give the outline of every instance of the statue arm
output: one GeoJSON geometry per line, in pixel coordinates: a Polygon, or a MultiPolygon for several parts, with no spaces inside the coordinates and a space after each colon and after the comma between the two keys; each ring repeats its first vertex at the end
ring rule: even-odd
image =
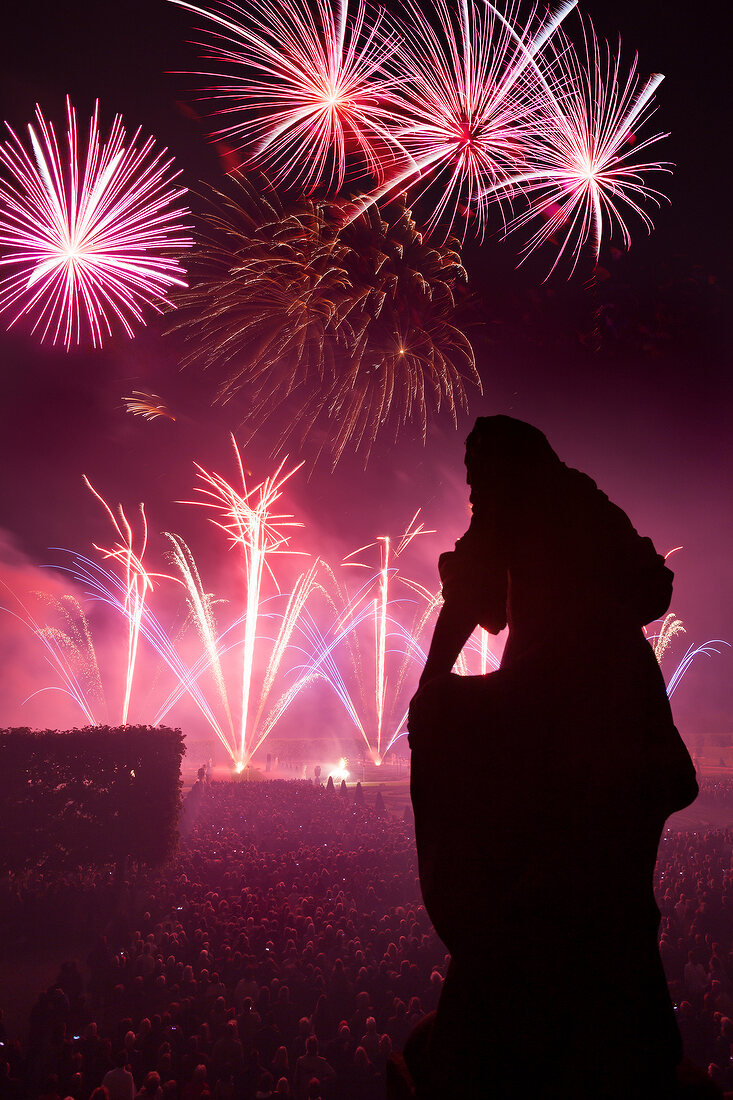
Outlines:
{"type": "Polygon", "coordinates": [[[463,601],[449,600],[443,604],[438,616],[424,669],[420,678],[419,687],[436,677],[450,673],[461,651],[478,623],[477,611],[463,601]]]}
{"type": "Polygon", "coordinates": [[[507,572],[504,564],[487,553],[485,540],[473,522],[467,533],[457,542],[455,551],[445,553],[440,556],[439,567],[444,602],[436,623],[425,667],[419,682],[420,687],[435,677],[450,673],[460,653],[476,626],[480,625],[492,633],[499,633],[506,625],[507,572]]]}

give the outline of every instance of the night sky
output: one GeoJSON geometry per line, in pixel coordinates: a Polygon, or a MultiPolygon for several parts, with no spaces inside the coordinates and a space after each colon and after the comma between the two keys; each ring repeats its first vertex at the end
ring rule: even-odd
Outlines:
{"type": "MultiPolygon", "coordinates": [[[[710,10],[691,10],[678,3],[587,0],[582,9],[612,42],[620,32],[627,60],[639,49],[641,73],[664,72],[653,126],[672,133],[655,155],[676,163],[674,175],[657,183],[672,199],[653,215],[657,228],[650,238],[633,220],[631,253],[603,252],[601,277],[593,284],[586,269],[569,284],[556,276],[543,285],[547,256],[516,270],[518,241],[470,243],[464,253],[475,303],[468,319],[484,387],[455,427],[445,413],[432,420],[425,449],[415,429],[404,429],[396,445],[380,441],[365,472],[360,457],[345,457],[333,476],[324,464],[294,480],[286,505],[306,524],[298,545],[334,560],[384,533],[399,533],[417,509],[437,534],[423,537],[405,570],[433,586],[434,561],[466,527],[467,499],[463,476],[463,441],[475,416],[504,412],[538,424],[565,462],[589,473],[662,553],[676,546],[674,609],[688,631],[674,646],[679,659],[688,644],[715,638],[733,640],[731,552],[732,395],[729,366],[729,200],[721,168],[727,141],[724,37],[710,10]]],[[[195,368],[180,372],[180,342],[164,333],[167,321],[153,317],[132,341],[119,332],[99,351],[43,347],[21,326],[0,336],[3,381],[0,411],[0,570],[15,587],[63,586],[66,581],[38,568],[60,559],[53,546],[89,552],[91,542],[110,538],[103,515],[81,481],[85,473],[111,504],[121,500],[130,511],[144,498],[151,522],[151,562],[162,559],[158,531],[180,530],[224,589],[227,563],[207,532],[204,517],[173,502],[191,498],[195,462],[234,476],[228,432],[239,429],[242,407],[210,407],[214,380],[195,368]],[[160,394],[178,419],[148,423],[125,412],[122,399],[137,389],[160,394]]],[[[192,17],[162,0],[74,0],[64,5],[24,0],[4,19],[0,77],[2,117],[23,132],[37,101],[60,128],[68,92],[84,125],[98,96],[104,131],[119,111],[131,132],[139,125],[169,147],[189,187],[220,180],[221,166],[202,123],[181,107],[195,81],[179,74],[196,66],[192,17]]],[[[674,698],[682,735],[733,731],[732,650],[698,659],[674,698]]],[[[51,712],[19,708],[24,686],[49,681],[31,639],[0,617],[0,723],[51,720],[51,712]]],[[[271,471],[265,439],[244,448],[245,462],[256,479],[271,471]]]]}

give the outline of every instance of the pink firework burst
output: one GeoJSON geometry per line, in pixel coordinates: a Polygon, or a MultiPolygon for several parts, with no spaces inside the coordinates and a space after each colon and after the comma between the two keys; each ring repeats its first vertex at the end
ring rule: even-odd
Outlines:
{"type": "Polygon", "coordinates": [[[654,226],[642,203],[650,201],[658,207],[663,195],[643,181],[648,172],[671,171],[668,163],[646,160],[645,150],[668,134],[658,132],[640,140],[639,131],[654,111],[653,96],[664,76],[655,73],[642,82],[637,71],[636,55],[627,74],[622,73],[620,51],[614,57],[608,45],[602,51],[591,24],[583,25],[584,48],[581,57],[563,34],[548,62],[548,80],[555,84],[554,109],[545,115],[545,125],[534,132],[528,145],[528,170],[518,172],[508,181],[499,181],[486,191],[485,197],[526,195],[528,207],[508,223],[507,232],[541,223],[533,232],[524,248],[525,257],[549,241],[560,245],[551,272],[566,255],[574,272],[586,244],[597,264],[604,235],[618,230],[625,248],[630,247],[631,238],[626,216],[630,212],[638,216],[649,232],[654,226]]]}
{"type": "Polygon", "coordinates": [[[240,166],[247,163],[266,169],[275,183],[287,182],[310,192],[320,184],[341,187],[350,155],[355,155],[362,170],[381,181],[385,165],[394,159],[395,143],[385,98],[393,80],[384,74],[384,64],[398,46],[395,37],[384,31],[384,15],[380,10],[372,14],[363,0],[357,0],[350,12],[349,0],[313,0],[249,0],[246,8],[223,0],[218,8],[206,9],[181,0],[171,2],[206,18],[215,25],[206,44],[207,58],[217,63],[217,72],[197,74],[214,78],[218,84],[205,90],[216,102],[216,113],[227,121],[213,135],[241,152],[240,166]]]}
{"type": "Polygon", "coordinates": [[[479,234],[483,235],[489,208],[498,195],[493,186],[512,177],[525,162],[527,142],[547,107],[544,73],[538,62],[540,52],[577,0],[566,0],[555,13],[537,21],[533,13],[522,27],[515,4],[504,14],[487,0],[460,0],[454,9],[444,0],[435,0],[433,13],[409,0],[407,7],[409,19],[399,23],[403,44],[389,64],[402,75],[391,94],[395,119],[394,137],[408,156],[378,192],[361,203],[415,186],[436,194],[435,208],[426,225],[430,232],[442,220],[448,235],[459,212],[475,218],[479,234]]]}
{"type": "Polygon", "coordinates": [[[160,312],[171,286],[186,286],[177,253],[192,244],[181,222],[188,212],[176,202],[186,191],[171,184],[179,173],[170,171],[173,159],[165,159],[166,150],[157,150],[151,137],[138,146],[139,129],[128,142],[120,115],[115,117],[106,143],[99,138],[97,103],[89,127],[85,157],[80,150],[75,111],[67,97],[66,157],[62,152],[52,123],[36,107],[37,127],[29,123],[30,152],[8,124],[11,138],[0,146],[0,163],[8,174],[0,180],[0,266],[12,271],[0,282],[0,311],[12,313],[11,325],[25,315],[33,320],[32,330],[68,346],[82,341],[82,333],[88,330],[93,346],[101,345],[115,318],[131,336],[133,322],[144,323],[143,306],[160,312]]]}

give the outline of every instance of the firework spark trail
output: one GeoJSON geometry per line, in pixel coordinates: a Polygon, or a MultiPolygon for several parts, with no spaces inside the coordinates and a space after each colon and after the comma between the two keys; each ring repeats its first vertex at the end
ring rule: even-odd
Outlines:
{"type": "Polygon", "coordinates": [[[165,418],[175,421],[176,417],[169,412],[159,395],[135,390],[131,396],[123,399],[124,406],[127,412],[147,420],[154,420],[160,418],[165,418]]]}
{"type": "Polygon", "coordinates": [[[143,306],[161,312],[171,286],[186,286],[176,253],[192,244],[180,222],[188,212],[177,204],[185,189],[172,187],[171,159],[165,160],[165,150],[157,151],[152,137],[136,148],[139,128],[127,143],[121,116],[115,116],[107,142],[101,142],[98,126],[98,103],[91,118],[84,161],[79,146],[75,111],[67,97],[67,153],[64,159],[53,127],[36,107],[38,132],[29,124],[31,154],[8,124],[11,138],[0,146],[0,162],[8,171],[11,179],[0,179],[0,265],[13,270],[0,284],[0,311],[13,310],[10,327],[24,314],[34,318],[32,332],[40,328],[42,340],[50,335],[54,345],[61,337],[66,347],[82,341],[82,329],[86,327],[96,348],[112,330],[112,319],[119,321],[128,335],[133,335],[132,322],[144,323],[143,306]]]}
{"type": "Polygon", "coordinates": [[[254,720],[253,729],[256,730],[284,656],[286,650],[290,644],[294,629],[302,614],[306,601],[316,587],[320,588],[316,578],[322,563],[317,558],[307,571],[297,579],[293,591],[288,598],[288,602],[281,621],[281,625],[269,659],[261,691],[259,707],[254,720]]]}
{"type": "Polygon", "coordinates": [[[98,660],[89,622],[79,602],[74,596],[67,594],[57,598],[39,591],[36,595],[47,602],[65,622],[65,628],[43,627],[44,631],[69,653],[71,663],[79,668],[79,680],[87,685],[85,692],[87,699],[92,695],[104,704],[104,693],[98,660]]]}
{"type": "MultiPolygon", "coordinates": [[[[190,615],[204,647],[204,653],[184,675],[179,674],[179,681],[162,705],[155,721],[161,721],[172,707],[209,671],[213,674],[219,697],[226,714],[229,738],[224,736],[218,723],[212,726],[236,765],[244,767],[263,742],[290,703],[310,680],[308,675],[302,676],[275,701],[263,722],[263,713],[270,704],[270,699],[285,653],[292,648],[292,636],[299,624],[307,599],[318,586],[317,573],[322,563],[318,559],[296,581],[284,612],[266,611],[261,601],[257,605],[258,620],[265,618],[275,619],[279,624],[258,696],[258,708],[253,720],[248,724],[246,738],[246,757],[242,756],[240,739],[235,732],[226,679],[220,657],[240,646],[239,629],[246,624],[247,611],[220,633],[213,611],[213,599],[205,591],[193,555],[181,537],[167,533],[174,547],[171,560],[178,570],[185,589],[190,615]]],[[[255,641],[263,642],[259,632],[255,641]]]]}
{"type": "MultiPolygon", "coordinates": [[[[388,646],[390,638],[399,638],[399,650],[404,665],[414,653],[414,644],[409,632],[390,613],[390,583],[396,571],[391,562],[391,554],[398,558],[418,535],[432,533],[426,530],[424,523],[417,523],[418,509],[394,549],[389,536],[379,536],[376,541],[353,552],[344,560],[344,565],[365,569],[371,568],[363,562],[352,560],[358,555],[374,546],[380,547],[380,566],[377,575],[368,580],[349,603],[334,625],[332,641],[320,647],[320,655],[313,667],[317,668],[345,639],[358,639],[358,630],[363,622],[372,621],[374,633],[374,676],[373,691],[375,726],[371,741],[365,730],[366,723],[357,717],[357,710],[340,675],[334,688],[347,707],[372,754],[375,763],[381,764],[384,754],[399,736],[406,717],[406,711],[385,748],[383,746],[387,692],[390,686],[387,671],[388,646]],[[377,597],[372,595],[376,583],[377,597]]],[[[398,683],[404,682],[404,675],[398,675],[398,683]]],[[[358,678],[358,661],[354,663],[358,678]]]]}
{"type": "MultiPolygon", "coordinates": [[[[59,691],[71,698],[78,706],[88,724],[92,726],[99,724],[92,709],[93,705],[77,671],[79,663],[74,645],[66,633],[39,623],[21,600],[4,582],[0,582],[13,598],[20,609],[19,613],[5,606],[0,609],[25,626],[39,641],[45,651],[45,660],[61,681],[62,687],[51,686],[37,690],[23,700],[24,704],[43,691],[59,691]]],[[[62,597],[70,600],[74,597],[62,597]]]]}
{"type": "Polygon", "coordinates": [[[617,227],[625,248],[631,247],[631,235],[624,217],[624,206],[636,214],[650,232],[654,224],[640,203],[646,199],[659,207],[662,193],[644,183],[644,174],[671,170],[664,162],[641,160],[640,154],[666,135],[658,132],[639,141],[636,134],[653,112],[653,97],[664,76],[655,73],[641,84],[635,57],[625,78],[622,73],[620,50],[615,58],[607,46],[604,58],[592,26],[583,24],[584,52],[583,60],[561,31],[548,62],[548,78],[558,87],[544,126],[537,127],[528,140],[526,169],[489,185],[483,198],[525,196],[527,208],[507,224],[506,233],[526,228],[539,218],[544,219],[523,248],[525,256],[559,236],[561,243],[550,273],[567,252],[573,273],[587,242],[597,265],[606,222],[611,236],[617,227]]]}
{"type": "Polygon", "coordinates": [[[539,61],[541,52],[578,0],[568,0],[543,21],[534,21],[534,11],[525,26],[519,26],[517,5],[511,5],[505,17],[490,1],[460,0],[455,13],[445,0],[434,0],[433,20],[412,0],[406,4],[410,19],[399,22],[403,43],[395,58],[401,77],[390,97],[395,119],[394,135],[410,157],[399,171],[355,205],[355,214],[386,196],[417,185],[421,194],[433,183],[441,192],[426,226],[430,233],[446,214],[446,238],[460,209],[475,215],[479,236],[483,236],[491,202],[508,197],[497,192],[496,185],[516,174],[531,135],[546,114],[549,88],[539,61]]]}
{"type": "MultiPolygon", "coordinates": [[[[713,654],[719,654],[720,650],[714,647],[718,645],[729,646],[730,643],[720,639],[711,639],[699,645],[690,645],[675,669],[667,681],[666,688],[668,697],[671,698],[683,678],[698,655],[709,656],[713,654]]],[[[652,647],[657,661],[661,665],[663,659],[668,652],[673,639],[678,635],[686,632],[682,622],[674,613],[669,613],[660,622],[656,634],[648,634],[646,628],[647,639],[652,647]]],[[[674,552],[671,551],[665,556],[665,560],[674,552]]]]}
{"type": "MultiPolygon", "coordinates": [[[[297,630],[299,638],[304,635],[302,624],[307,601],[315,590],[323,591],[317,577],[322,564],[317,558],[305,573],[299,576],[289,597],[285,611],[277,617],[280,623],[277,635],[273,640],[272,648],[265,672],[264,681],[260,691],[258,708],[250,727],[249,742],[247,757],[250,760],[299,693],[316,679],[309,667],[299,673],[293,683],[280,694],[272,705],[269,700],[286,651],[295,651],[292,634],[297,630]]],[[[289,670],[298,672],[298,668],[289,670]]]]}
{"type": "Polygon", "coordinates": [[[708,656],[720,653],[720,650],[715,648],[716,644],[728,646],[731,644],[721,639],[712,639],[698,646],[690,646],[667,683],[667,694],[670,699],[695,658],[700,654],[708,656]]]}
{"type": "Polygon", "coordinates": [[[274,474],[252,489],[248,489],[240,452],[232,439],[242,485],[241,492],[216,473],[210,473],[197,465],[198,474],[204,485],[197,490],[205,499],[186,502],[215,510],[223,519],[211,521],[227,534],[233,546],[239,547],[242,552],[247,593],[242,666],[242,689],[241,722],[237,751],[237,763],[246,767],[252,752],[248,739],[251,732],[249,718],[254,660],[263,573],[266,569],[275,581],[267,558],[276,553],[296,553],[287,548],[290,537],[288,529],[303,526],[290,515],[276,515],[271,511],[282,494],[282,488],[298,470],[298,466],[283,475],[284,459],[274,474]]]}
{"type": "MultiPolygon", "coordinates": [[[[333,624],[324,635],[312,616],[304,616],[299,625],[299,629],[304,638],[309,655],[302,680],[314,682],[318,680],[326,683],[340,701],[374,760],[381,762],[381,757],[374,746],[373,729],[371,738],[367,716],[372,708],[368,703],[364,706],[365,686],[358,648],[351,645],[362,624],[373,624],[374,603],[366,603],[347,625],[335,630],[333,624]],[[343,648],[349,649],[349,668],[355,677],[362,705],[348,685],[348,675],[344,670],[344,662],[338,659],[343,648]]],[[[397,650],[405,666],[410,662],[424,660],[410,635],[397,620],[389,616],[385,640],[386,646],[394,638],[398,639],[397,650]]],[[[393,727],[395,731],[382,751],[382,756],[389,750],[397,739],[404,734],[407,712],[406,707],[399,720],[393,727]]],[[[404,677],[400,676],[397,682],[401,687],[404,677]]]]}
{"type": "MultiPolygon", "coordinates": [[[[156,725],[163,721],[172,706],[184,693],[188,693],[220,741],[227,747],[227,739],[203,694],[198,687],[197,681],[206,666],[205,655],[190,669],[179,655],[168,633],[146,604],[141,611],[138,622],[138,637],[142,637],[173,673],[177,685],[150,724],[156,725]]],[[[74,554],[71,567],[63,567],[78,583],[83,585],[88,597],[111,608],[125,619],[130,629],[130,606],[127,586],[122,578],[83,555],[74,554]]],[[[70,555],[74,552],[57,548],[70,555]]]]}
{"type": "Polygon", "coordinates": [[[181,537],[169,532],[164,532],[172,544],[171,559],[173,565],[177,568],[184,586],[191,617],[196,626],[200,638],[226,714],[229,732],[234,741],[234,725],[224,676],[221,665],[219,648],[221,640],[213,610],[213,599],[204,589],[195,560],[189,548],[181,537]]]}
{"type": "Polygon", "coordinates": [[[139,507],[142,529],[142,538],[139,552],[135,551],[133,530],[120,504],[117,517],[108,504],[92,485],[85,475],[83,481],[95,497],[102,505],[111,521],[120,541],[108,549],[93,543],[95,549],[107,560],[112,560],[122,567],[122,585],[124,589],[124,611],[128,626],[127,661],[124,698],[121,715],[121,724],[126,726],[128,716],[138,650],[139,639],[148,592],[154,591],[153,579],[163,578],[162,574],[149,573],[145,567],[143,561],[147,546],[148,534],[147,520],[143,503],[139,507]]]}
{"type": "MultiPolygon", "coordinates": [[[[242,756],[241,743],[234,730],[226,683],[220,657],[241,645],[237,630],[246,623],[246,613],[219,634],[211,607],[211,598],[205,594],[190,550],[186,547],[187,556],[176,555],[175,562],[181,572],[186,588],[190,611],[205,648],[201,657],[193,666],[187,679],[182,679],[162,706],[158,720],[190,689],[190,682],[197,682],[206,671],[211,670],[214,675],[221,701],[226,710],[231,736],[229,741],[222,739],[234,763],[243,767],[258,749],[289,705],[312,678],[309,673],[300,676],[271,704],[271,695],[286,652],[294,649],[292,638],[294,631],[301,630],[300,623],[306,602],[314,590],[319,587],[317,572],[322,563],[317,560],[297,580],[283,612],[267,611],[261,602],[258,606],[258,619],[269,618],[279,622],[265,672],[264,681],[258,695],[258,708],[254,718],[247,726],[246,755],[242,756]],[[263,721],[263,714],[269,706],[269,710],[263,721]]],[[[259,632],[256,641],[263,642],[259,632]]]]}
{"type": "Polygon", "coordinates": [[[350,142],[358,148],[365,171],[381,180],[385,160],[394,159],[395,142],[390,125],[390,113],[382,106],[394,79],[384,72],[385,63],[398,47],[396,37],[384,29],[384,13],[358,0],[350,12],[349,0],[314,0],[312,6],[305,0],[249,0],[246,10],[232,2],[208,9],[180,0],[171,2],[214,23],[205,46],[209,58],[218,63],[219,72],[198,74],[216,79],[218,83],[204,93],[214,99],[217,114],[233,117],[233,121],[217,130],[215,136],[239,149],[250,147],[239,164],[254,163],[268,169],[277,183],[287,182],[302,186],[308,194],[320,183],[342,187],[350,142]]]}

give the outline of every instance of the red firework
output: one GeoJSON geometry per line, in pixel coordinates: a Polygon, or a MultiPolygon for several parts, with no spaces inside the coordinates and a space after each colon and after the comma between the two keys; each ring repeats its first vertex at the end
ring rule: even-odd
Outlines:
{"type": "Polygon", "coordinates": [[[320,184],[342,187],[349,153],[356,152],[362,170],[381,180],[385,164],[393,160],[395,145],[385,98],[394,80],[384,73],[384,65],[398,45],[394,36],[385,31],[383,12],[370,13],[364,0],[356,0],[351,12],[349,0],[317,0],[311,5],[305,0],[249,0],[246,9],[226,0],[210,10],[181,0],[171,2],[208,19],[215,27],[207,30],[206,57],[216,63],[217,72],[197,74],[215,79],[217,83],[203,92],[215,102],[215,114],[226,121],[212,135],[240,152],[239,168],[245,163],[264,168],[276,184],[285,181],[309,193],[320,184]]]}
{"type": "Polygon", "coordinates": [[[94,346],[101,345],[115,318],[130,336],[133,322],[144,323],[143,306],[161,312],[171,286],[186,286],[177,253],[192,244],[181,222],[188,212],[177,201],[186,191],[171,184],[179,173],[170,171],[173,159],[165,159],[166,150],[157,150],[151,137],[138,146],[139,129],[128,142],[120,115],[115,117],[106,143],[100,140],[97,103],[90,121],[85,156],[80,151],[75,111],[67,97],[66,157],[62,152],[52,123],[36,107],[37,127],[29,123],[30,152],[8,124],[11,138],[0,146],[0,163],[9,175],[0,181],[0,265],[12,271],[0,283],[0,312],[12,312],[11,327],[21,316],[33,319],[32,330],[68,346],[80,342],[86,329],[94,346]]]}
{"type": "Polygon", "coordinates": [[[522,27],[515,4],[504,14],[487,0],[464,0],[452,9],[445,0],[435,0],[433,13],[408,0],[409,21],[399,23],[403,42],[398,59],[402,74],[394,96],[395,138],[410,158],[380,191],[380,197],[407,188],[423,190],[433,185],[437,201],[426,226],[430,231],[443,220],[447,237],[459,210],[475,217],[479,235],[483,234],[490,205],[500,197],[494,186],[511,177],[526,161],[527,142],[547,111],[545,80],[539,61],[543,47],[577,0],[568,0],[544,20],[531,19],[522,27]]]}
{"type": "Polygon", "coordinates": [[[551,271],[567,255],[573,272],[586,245],[597,264],[604,233],[619,232],[624,247],[630,247],[631,237],[626,218],[628,211],[636,215],[650,232],[654,224],[641,202],[650,201],[657,206],[663,195],[643,182],[647,173],[671,170],[664,162],[646,160],[645,153],[649,146],[668,135],[658,132],[640,140],[639,132],[654,110],[654,94],[664,76],[655,73],[642,82],[637,72],[636,56],[626,74],[621,69],[620,49],[615,57],[608,48],[601,50],[592,25],[583,26],[584,48],[581,58],[562,33],[548,63],[548,82],[554,86],[553,109],[545,114],[544,125],[536,128],[528,141],[526,166],[511,177],[492,186],[484,197],[525,195],[527,207],[507,224],[507,232],[539,224],[524,247],[526,256],[547,242],[560,243],[551,271]]]}

